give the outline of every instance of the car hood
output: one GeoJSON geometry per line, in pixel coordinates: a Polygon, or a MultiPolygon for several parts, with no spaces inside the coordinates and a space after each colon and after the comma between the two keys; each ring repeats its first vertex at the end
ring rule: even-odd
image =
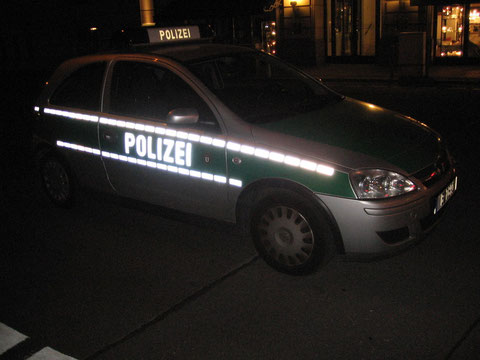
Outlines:
{"type": "Polygon", "coordinates": [[[255,140],[260,143],[280,145],[277,148],[298,153],[352,169],[366,167],[379,167],[399,170],[407,174],[411,174],[423,169],[436,160],[439,150],[439,138],[437,134],[425,125],[417,121],[389,110],[370,104],[349,98],[345,99],[320,110],[275,122],[257,125],[252,131],[255,140]]]}

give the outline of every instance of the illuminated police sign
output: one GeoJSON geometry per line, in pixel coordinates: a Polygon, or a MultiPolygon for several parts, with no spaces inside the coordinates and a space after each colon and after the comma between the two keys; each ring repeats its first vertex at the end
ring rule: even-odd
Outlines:
{"type": "Polygon", "coordinates": [[[147,29],[150,43],[158,43],[173,42],[189,40],[196,40],[200,39],[200,32],[198,26],[184,26],[180,27],[158,28],[151,28],[147,29]]]}
{"type": "Polygon", "coordinates": [[[192,144],[188,142],[166,138],[147,136],[142,134],[136,135],[126,131],[124,138],[125,154],[129,155],[135,152],[138,157],[151,159],[152,160],[162,161],[180,166],[191,167],[192,159],[192,144]]]}

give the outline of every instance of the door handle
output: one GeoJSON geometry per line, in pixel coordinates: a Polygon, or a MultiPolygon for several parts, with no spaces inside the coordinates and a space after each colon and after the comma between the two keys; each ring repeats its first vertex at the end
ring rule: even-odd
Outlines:
{"type": "Polygon", "coordinates": [[[111,143],[116,143],[118,139],[118,135],[115,133],[110,132],[108,131],[104,131],[103,134],[103,139],[108,142],[111,143]]]}

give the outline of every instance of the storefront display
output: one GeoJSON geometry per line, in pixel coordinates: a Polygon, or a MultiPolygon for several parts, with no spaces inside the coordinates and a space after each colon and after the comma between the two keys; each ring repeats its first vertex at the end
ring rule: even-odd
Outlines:
{"type": "Polygon", "coordinates": [[[458,4],[446,5],[436,8],[436,45],[435,56],[442,58],[480,57],[480,3],[474,3],[470,4],[458,4]]]}
{"type": "Polygon", "coordinates": [[[445,56],[463,56],[464,20],[464,6],[442,6],[437,13],[437,43],[436,56],[444,57],[445,56]]]}
{"type": "Polygon", "coordinates": [[[280,55],[296,62],[307,59],[311,61],[339,63],[361,63],[376,62],[394,67],[402,63],[407,59],[420,59],[425,69],[431,64],[472,64],[480,62],[480,0],[449,1],[445,0],[277,0],[275,4],[283,1],[283,7],[276,7],[276,21],[279,39],[269,39],[264,33],[262,49],[273,54],[273,42],[279,42],[276,51],[280,55]],[[412,38],[413,33],[423,41],[405,44],[403,40],[412,38]],[[420,53],[420,57],[412,54],[420,53]]]}
{"type": "Polygon", "coordinates": [[[262,37],[261,50],[270,54],[275,55],[276,53],[276,42],[277,38],[276,31],[276,23],[271,21],[265,21],[261,23],[262,31],[262,37]]]}
{"type": "Polygon", "coordinates": [[[480,57],[480,4],[472,4],[469,13],[469,32],[468,57],[476,57],[476,58],[480,57]]]}

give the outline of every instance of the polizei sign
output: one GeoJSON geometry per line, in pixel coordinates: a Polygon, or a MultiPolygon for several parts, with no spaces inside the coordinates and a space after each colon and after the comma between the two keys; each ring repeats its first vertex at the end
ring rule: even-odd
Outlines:
{"type": "Polygon", "coordinates": [[[125,154],[129,155],[133,154],[138,157],[151,159],[152,160],[162,161],[180,166],[190,167],[192,163],[192,143],[165,138],[140,135],[136,135],[127,131],[124,135],[125,154]]]}
{"type": "Polygon", "coordinates": [[[200,39],[200,32],[198,26],[184,26],[180,27],[156,28],[148,28],[149,43],[162,43],[183,41],[190,40],[196,40],[200,39]]]}

